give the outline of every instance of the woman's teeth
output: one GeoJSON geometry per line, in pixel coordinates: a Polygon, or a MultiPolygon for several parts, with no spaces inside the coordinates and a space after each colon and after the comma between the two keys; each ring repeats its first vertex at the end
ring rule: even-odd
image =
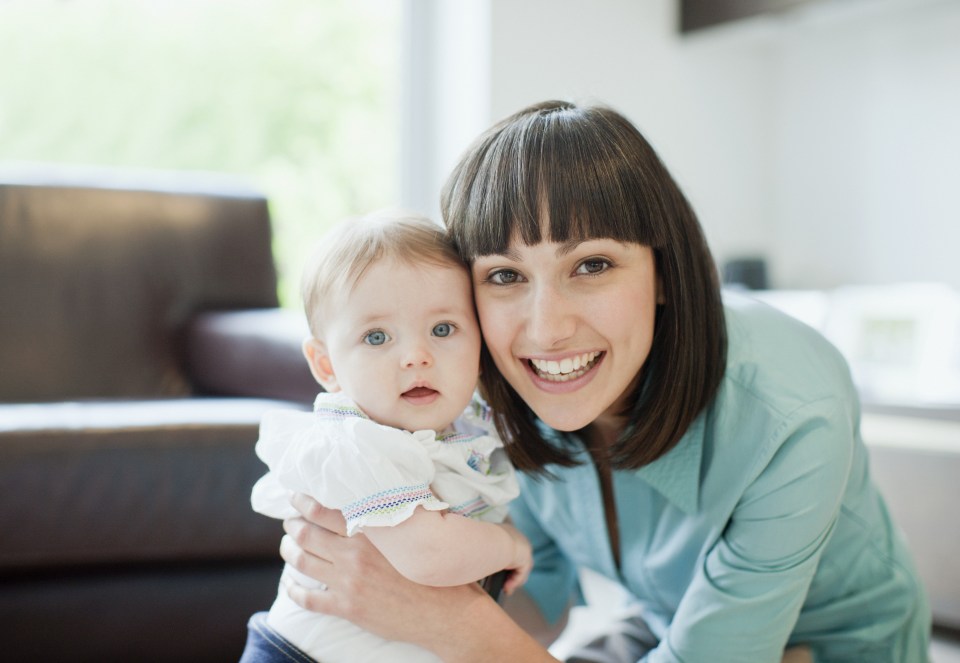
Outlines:
{"type": "Polygon", "coordinates": [[[572,357],[565,358],[560,361],[550,360],[530,359],[529,361],[539,378],[557,382],[572,380],[580,377],[593,367],[601,352],[590,352],[572,357]]]}

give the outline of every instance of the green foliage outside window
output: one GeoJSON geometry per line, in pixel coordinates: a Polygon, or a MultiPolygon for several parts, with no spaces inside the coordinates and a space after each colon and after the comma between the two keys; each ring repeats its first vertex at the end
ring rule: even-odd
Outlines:
{"type": "Polygon", "coordinates": [[[0,0],[0,161],[50,162],[235,173],[246,177],[269,197],[275,230],[275,251],[281,270],[281,297],[286,305],[297,305],[298,274],[308,250],[330,224],[341,218],[397,202],[399,3],[395,0],[0,0]]]}

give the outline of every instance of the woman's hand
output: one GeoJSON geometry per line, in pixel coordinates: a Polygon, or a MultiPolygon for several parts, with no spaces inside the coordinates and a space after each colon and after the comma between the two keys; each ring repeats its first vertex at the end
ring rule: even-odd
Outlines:
{"type": "Polygon", "coordinates": [[[509,567],[511,572],[506,581],[503,588],[508,597],[524,584],[529,576],[533,566],[532,549],[528,540],[512,524],[504,523],[500,526],[509,534],[514,545],[514,552],[513,559],[509,567]]]}

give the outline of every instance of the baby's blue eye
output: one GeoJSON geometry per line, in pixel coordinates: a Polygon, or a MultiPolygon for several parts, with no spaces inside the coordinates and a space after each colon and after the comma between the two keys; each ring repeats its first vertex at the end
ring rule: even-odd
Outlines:
{"type": "Polygon", "coordinates": [[[385,332],[380,330],[375,330],[366,334],[363,339],[364,343],[376,346],[384,344],[389,338],[385,332]]]}
{"type": "Polygon", "coordinates": [[[453,328],[451,324],[447,323],[440,323],[435,325],[432,331],[432,335],[439,337],[444,337],[449,336],[453,332],[453,328]]]}

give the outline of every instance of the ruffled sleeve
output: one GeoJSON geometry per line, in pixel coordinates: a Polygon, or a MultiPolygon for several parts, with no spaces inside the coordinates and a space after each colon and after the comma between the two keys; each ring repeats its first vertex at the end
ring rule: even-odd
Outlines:
{"type": "Polygon", "coordinates": [[[347,522],[347,534],[352,535],[365,526],[393,526],[409,517],[418,506],[433,510],[441,510],[449,506],[435,498],[430,486],[434,478],[434,465],[423,446],[432,442],[433,432],[423,430],[413,434],[377,424],[367,418],[351,417],[335,420],[323,419],[314,414],[279,411],[265,414],[262,422],[256,452],[271,470],[254,487],[252,502],[255,510],[266,515],[283,518],[297,515],[288,502],[292,492],[306,493],[327,507],[341,510],[347,522]]]}

